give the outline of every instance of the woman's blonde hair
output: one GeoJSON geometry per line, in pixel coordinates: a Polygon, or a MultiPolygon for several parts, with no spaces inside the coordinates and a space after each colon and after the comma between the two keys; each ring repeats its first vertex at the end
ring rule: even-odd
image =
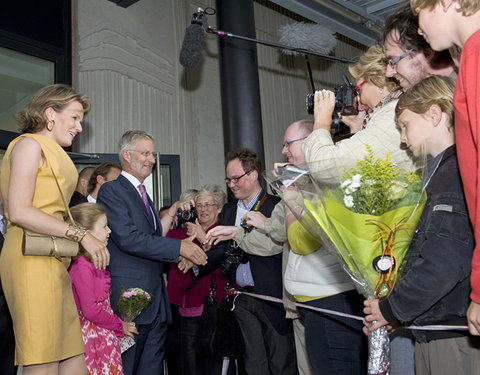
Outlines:
{"type": "MultiPolygon", "coordinates": [[[[480,0],[457,0],[456,2],[458,3],[463,16],[470,16],[479,11],[480,9],[480,0]]],[[[439,3],[443,4],[443,0],[410,0],[410,4],[412,11],[416,15],[418,14],[417,9],[426,9],[424,8],[432,9],[439,3]]]]}
{"type": "MultiPolygon", "coordinates": [[[[83,203],[70,208],[70,210],[73,218],[77,224],[82,226],[88,230],[93,228],[95,224],[101,216],[106,214],[105,209],[100,204],[92,203],[83,203]]],[[[80,244],[80,250],[77,256],[83,256],[89,260],[92,260],[90,255],[80,244]]]]}
{"type": "Polygon", "coordinates": [[[368,48],[368,49],[359,59],[358,63],[349,67],[348,69],[354,80],[358,80],[362,79],[380,88],[385,87],[391,92],[398,90],[400,87],[398,83],[394,78],[390,78],[385,76],[387,68],[388,62],[383,49],[380,45],[375,44],[368,48]]]}
{"type": "Polygon", "coordinates": [[[54,84],[42,88],[34,95],[30,102],[17,116],[17,121],[19,125],[19,129],[21,133],[36,133],[41,131],[46,127],[48,122],[45,116],[45,110],[50,107],[57,112],[64,110],[72,101],[79,101],[83,108],[84,116],[90,111],[90,101],[85,95],[78,93],[71,87],[63,84],[54,84]]]}
{"type": "Polygon", "coordinates": [[[396,106],[395,111],[396,118],[398,118],[404,110],[409,110],[417,114],[425,114],[433,104],[438,105],[444,113],[445,113],[449,116],[451,125],[453,125],[454,108],[453,103],[453,95],[455,84],[451,78],[433,75],[421,81],[402,94],[396,106]]]}

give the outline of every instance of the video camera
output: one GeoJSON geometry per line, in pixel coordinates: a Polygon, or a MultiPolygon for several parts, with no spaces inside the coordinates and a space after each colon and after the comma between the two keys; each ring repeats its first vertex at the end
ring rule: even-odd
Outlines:
{"type": "MultiPolygon", "coordinates": [[[[349,81],[348,77],[344,74],[343,76],[344,84],[339,86],[334,87],[335,99],[335,106],[332,121],[332,135],[343,134],[346,128],[349,129],[339,118],[337,113],[340,112],[344,116],[358,115],[358,111],[356,98],[359,93],[355,90],[355,86],[349,81]]],[[[314,114],[314,98],[315,94],[307,94],[306,101],[307,112],[310,114],[314,114]]]]}

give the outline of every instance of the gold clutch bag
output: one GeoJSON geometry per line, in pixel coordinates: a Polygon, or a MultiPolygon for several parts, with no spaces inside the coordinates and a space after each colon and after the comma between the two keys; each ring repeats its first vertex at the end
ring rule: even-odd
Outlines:
{"type": "MultiPolygon", "coordinates": [[[[73,257],[77,255],[79,251],[79,243],[67,238],[37,233],[26,229],[24,229],[24,238],[22,250],[23,255],[32,256],[54,256],[61,261],[61,257],[73,257]]],[[[67,212],[71,223],[76,224],[72,216],[67,203],[64,197],[55,174],[50,165],[50,169],[53,175],[67,212]]]]}
{"type": "Polygon", "coordinates": [[[38,256],[53,256],[59,259],[62,257],[73,257],[77,255],[79,251],[79,244],[66,238],[62,238],[38,233],[24,229],[24,239],[22,251],[23,255],[38,256]]]}

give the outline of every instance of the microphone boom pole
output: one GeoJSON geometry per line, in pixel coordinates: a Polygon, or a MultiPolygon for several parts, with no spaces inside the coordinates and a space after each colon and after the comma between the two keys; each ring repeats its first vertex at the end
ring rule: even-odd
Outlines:
{"type": "Polygon", "coordinates": [[[351,64],[355,61],[344,58],[332,56],[312,51],[305,49],[292,47],[284,45],[277,43],[265,41],[238,35],[234,34],[224,31],[215,29],[210,26],[205,30],[209,33],[215,34],[222,37],[230,37],[243,40],[252,42],[276,48],[290,50],[299,53],[307,55],[311,55],[323,58],[332,61],[351,64]]]}

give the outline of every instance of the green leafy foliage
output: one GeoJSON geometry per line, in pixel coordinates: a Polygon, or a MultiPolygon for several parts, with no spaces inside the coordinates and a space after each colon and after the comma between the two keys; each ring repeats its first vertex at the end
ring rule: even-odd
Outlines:
{"type": "Polygon", "coordinates": [[[340,187],[342,193],[345,206],[354,212],[364,214],[380,215],[394,208],[400,204],[404,204],[408,202],[409,196],[413,191],[417,192],[421,187],[421,179],[416,173],[404,171],[394,165],[391,159],[391,155],[388,152],[384,158],[376,158],[374,152],[370,145],[366,145],[367,153],[365,159],[357,161],[357,166],[345,171],[342,176],[344,180],[340,187]]]}

